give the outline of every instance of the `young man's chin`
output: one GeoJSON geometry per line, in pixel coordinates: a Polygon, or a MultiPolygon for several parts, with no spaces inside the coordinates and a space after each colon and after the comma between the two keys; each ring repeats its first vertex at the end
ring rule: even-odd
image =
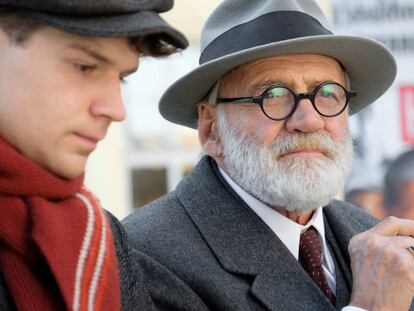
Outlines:
{"type": "Polygon", "coordinates": [[[65,157],[61,157],[61,158],[54,162],[50,161],[45,168],[50,172],[59,177],[65,179],[73,179],[78,177],[84,173],[85,168],[88,156],[84,155],[80,155],[76,154],[77,155],[70,155],[65,157]]]}

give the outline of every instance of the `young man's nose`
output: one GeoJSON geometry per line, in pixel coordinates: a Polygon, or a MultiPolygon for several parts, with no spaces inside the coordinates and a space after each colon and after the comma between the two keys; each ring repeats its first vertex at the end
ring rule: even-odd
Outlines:
{"type": "Polygon", "coordinates": [[[118,122],[124,120],[126,115],[122,97],[120,80],[116,79],[105,84],[105,85],[93,101],[91,107],[91,114],[95,116],[102,116],[107,118],[112,121],[118,122]]]}

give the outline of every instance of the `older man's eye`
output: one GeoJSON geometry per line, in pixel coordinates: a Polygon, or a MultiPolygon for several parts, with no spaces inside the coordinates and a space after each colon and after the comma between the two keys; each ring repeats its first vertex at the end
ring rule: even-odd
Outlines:
{"type": "Polygon", "coordinates": [[[320,95],[323,97],[335,97],[336,93],[336,89],[335,86],[327,85],[323,87],[322,87],[320,91],[320,95]]]}
{"type": "Polygon", "coordinates": [[[265,98],[270,99],[274,98],[283,97],[288,95],[288,90],[282,87],[276,87],[270,90],[265,94],[265,98]]]}

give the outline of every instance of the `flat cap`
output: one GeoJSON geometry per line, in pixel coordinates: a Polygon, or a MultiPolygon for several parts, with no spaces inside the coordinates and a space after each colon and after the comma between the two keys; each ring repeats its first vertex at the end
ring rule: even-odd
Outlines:
{"type": "Polygon", "coordinates": [[[37,19],[64,31],[93,36],[127,37],[151,35],[159,35],[162,40],[171,45],[177,48],[184,48],[188,46],[186,38],[160,17],[159,13],[165,12],[171,9],[174,3],[173,0],[62,0],[0,0],[0,11],[8,11],[12,10],[37,19]]]}

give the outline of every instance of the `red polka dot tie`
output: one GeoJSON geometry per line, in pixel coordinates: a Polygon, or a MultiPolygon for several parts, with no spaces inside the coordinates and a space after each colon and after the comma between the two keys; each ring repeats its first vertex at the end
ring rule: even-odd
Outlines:
{"type": "Polygon", "coordinates": [[[301,234],[299,246],[299,261],[305,270],[311,278],[328,298],[333,305],[335,302],[335,296],[328,284],[322,265],[322,245],[318,235],[317,231],[314,227],[310,227],[309,229],[301,234]]]}

